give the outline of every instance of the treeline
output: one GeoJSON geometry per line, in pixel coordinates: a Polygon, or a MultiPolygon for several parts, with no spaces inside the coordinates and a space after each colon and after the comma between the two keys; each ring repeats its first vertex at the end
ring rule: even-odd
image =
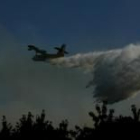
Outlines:
{"type": "Polygon", "coordinates": [[[114,111],[113,109],[109,109],[108,110],[107,105],[105,101],[101,106],[97,105],[96,104],[95,111],[93,112],[89,112],[89,116],[92,118],[93,122],[93,127],[82,127],[82,128],[76,125],[74,130],[70,130],[67,125],[69,125],[68,120],[64,120],[56,127],[53,126],[52,122],[45,119],[45,113],[44,109],[40,115],[38,115],[34,120],[34,117],[30,111],[27,115],[23,115],[18,121],[14,127],[9,123],[7,121],[5,116],[3,116],[2,121],[2,128],[0,132],[0,139],[31,139],[52,140],[58,140],[56,139],[65,140],[89,140],[97,138],[107,138],[111,137],[112,139],[116,138],[120,138],[121,139],[123,134],[124,135],[129,136],[129,135],[134,136],[139,136],[140,124],[140,109],[139,109],[134,105],[131,106],[132,115],[130,116],[124,116],[122,115],[118,116],[114,116],[114,111]]]}

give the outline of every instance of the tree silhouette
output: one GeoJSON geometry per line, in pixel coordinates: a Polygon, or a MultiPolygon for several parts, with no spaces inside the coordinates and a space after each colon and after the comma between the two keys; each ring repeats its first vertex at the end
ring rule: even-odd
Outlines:
{"type": "Polygon", "coordinates": [[[9,123],[7,121],[5,116],[3,116],[2,119],[2,129],[0,133],[0,138],[9,138],[11,135],[12,125],[9,123]]]}
{"type": "Polygon", "coordinates": [[[82,127],[82,128],[76,125],[74,130],[69,130],[68,125],[69,127],[69,123],[68,120],[62,120],[58,126],[59,127],[54,127],[52,122],[48,120],[46,120],[46,117],[45,110],[42,110],[41,114],[36,116],[36,117],[32,115],[31,111],[30,113],[29,111],[27,115],[22,115],[22,116],[19,120],[14,127],[9,123],[7,121],[5,116],[2,117],[2,128],[0,132],[0,138],[3,139],[34,139],[34,138],[46,140],[58,139],[65,140],[92,140],[96,138],[101,138],[103,135],[104,139],[106,138],[112,138],[116,137],[121,138],[122,135],[128,135],[126,136],[132,135],[134,139],[134,136],[138,136],[140,135],[136,132],[140,129],[140,109],[139,109],[134,105],[131,106],[131,108],[132,116],[122,116],[124,115],[115,116],[114,113],[115,111],[112,109],[108,109],[107,107],[107,103],[103,101],[102,105],[98,105],[98,103],[95,107],[95,111],[89,112],[89,116],[92,118],[93,122],[93,127],[82,127]]]}

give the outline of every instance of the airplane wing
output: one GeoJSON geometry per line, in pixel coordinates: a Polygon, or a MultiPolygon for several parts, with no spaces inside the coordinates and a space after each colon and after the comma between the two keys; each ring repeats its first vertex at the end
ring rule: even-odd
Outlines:
{"type": "Polygon", "coordinates": [[[54,48],[59,51],[60,51],[60,48],[56,47],[54,48]]]}
{"type": "Polygon", "coordinates": [[[29,51],[32,50],[37,50],[38,48],[33,45],[28,45],[28,49],[29,51]]]}
{"type": "Polygon", "coordinates": [[[33,50],[37,53],[41,53],[39,54],[45,55],[47,52],[45,50],[41,50],[33,45],[28,45],[28,49],[29,51],[33,50]]]}

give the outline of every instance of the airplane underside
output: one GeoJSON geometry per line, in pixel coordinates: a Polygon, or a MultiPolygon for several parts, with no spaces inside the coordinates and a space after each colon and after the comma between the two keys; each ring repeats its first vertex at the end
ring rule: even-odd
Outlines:
{"type": "Polygon", "coordinates": [[[35,61],[45,61],[46,59],[44,56],[40,55],[35,55],[32,59],[35,61]]]}

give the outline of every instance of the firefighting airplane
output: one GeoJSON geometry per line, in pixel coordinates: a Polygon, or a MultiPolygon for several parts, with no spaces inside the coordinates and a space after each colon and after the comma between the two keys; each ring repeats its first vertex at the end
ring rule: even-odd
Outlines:
{"type": "Polygon", "coordinates": [[[64,57],[64,54],[69,54],[67,53],[69,52],[65,51],[66,45],[64,44],[62,44],[60,48],[58,47],[53,48],[57,50],[57,53],[55,54],[50,54],[48,53],[44,50],[42,50],[38,48],[33,45],[28,45],[28,49],[29,51],[34,50],[36,54],[35,55],[32,59],[35,61],[45,61],[49,59],[53,59],[57,58],[64,57]]]}

